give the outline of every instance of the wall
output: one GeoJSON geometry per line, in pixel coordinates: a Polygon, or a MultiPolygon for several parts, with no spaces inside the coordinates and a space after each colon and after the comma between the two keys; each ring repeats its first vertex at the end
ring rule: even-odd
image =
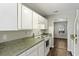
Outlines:
{"type": "Polygon", "coordinates": [[[74,32],[74,17],[73,19],[69,19],[68,22],[68,29],[67,27],[68,31],[68,42],[67,40],[68,44],[68,51],[71,51],[74,56],[74,42],[71,37],[71,36],[74,32]]]}
{"type": "Polygon", "coordinates": [[[67,39],[67,22],[54,22],[54,37],[57,38],[63,38],[67,39]],[[59,33],[59,29],[64,29],[65,32],[63,33],[59,33]]]}
{"type": "Polygon", "coordinates": [[[10,31],[0,32],[0,44],[2,42],[14,40],[26,37],[32,36],[34,31],[35,35],[38,35],[42,32],[39,30],[24,30],[22,31],[10,31]]]}
{"type": "Polygon", "coordinates": [[[49,29],[48,27],[48,32],[52,34],[51,43],[51,47],[54,47],[54,25],[53,20],[50,19],[52,18],[48,18],[48,23],[49,29]]]}

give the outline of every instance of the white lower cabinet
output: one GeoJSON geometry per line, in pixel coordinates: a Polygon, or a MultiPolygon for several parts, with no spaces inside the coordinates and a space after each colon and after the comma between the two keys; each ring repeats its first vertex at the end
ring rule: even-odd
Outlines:
{"type": "Polygon", "coordinates": [[[38,49],[38,55],[40,56],[44,56],[45,54],[44,43],[44,42],[43,40],[40,44],[39,42],[38,49]]]}
{"type": "Polygon", "coordinates": [[[43,41],[38,44],[34,46],[28,50],[19,55],[20,56],[44,56],[45,55],[44,50],[45,50],[44,47],[44,41],[43,41]]]}
{"type": "Polygon", "coordinates": [[[34,50],[29,54],[26,56],[38,56],[38,54],[37,50],[34,50]]]}
{"type": "Polygon", "coordinates": [[[35,45],[35,46],[30,49],[29,49],[28,53],[30,53],[26,56],[38,56],[38,50],[37,49],[38,45],[35,45]]]}

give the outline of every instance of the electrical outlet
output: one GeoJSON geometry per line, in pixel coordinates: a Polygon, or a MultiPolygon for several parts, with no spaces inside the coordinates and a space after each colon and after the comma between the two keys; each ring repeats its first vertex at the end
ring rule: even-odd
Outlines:
{"type": "Polygon", "coordinates": [[[5,33],[3,36],[3,40],[7,40],[7,35],[5,33]]]}

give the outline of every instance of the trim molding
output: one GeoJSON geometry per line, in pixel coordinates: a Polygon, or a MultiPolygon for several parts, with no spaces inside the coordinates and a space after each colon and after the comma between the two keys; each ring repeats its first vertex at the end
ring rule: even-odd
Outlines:
{"type": "Polygon", "coordinates": [[[56,39],[66,39],[67,41],[67,38],[53,38],[56,39]]]}

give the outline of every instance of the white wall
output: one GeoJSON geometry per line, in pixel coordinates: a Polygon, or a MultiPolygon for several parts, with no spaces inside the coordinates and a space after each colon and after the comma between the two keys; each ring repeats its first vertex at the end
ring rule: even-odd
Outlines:
{"type": "MultiPolygon", "coordinates": [[[[28,35],[26,34],[31,34],[26,32],[28,31],[12,31],[8,32],[10,31],[6,31],[4,32],[0,32],[0,42],[3,42],[13,40],[25,37],[28,35]]],[[[29,32],[30,32],[30,31],[29,30],[29,32]]]]}
{"type": "MultiPolygon", "coordinates": [[[[54,22],[58,22],[67,21],[67,33],[68,31],[67,35],[68,33],[67,38],[68,38],[67,41],[67,48],[68,46],[67,50],[72,52],[73,56],[74,54],[74,43],[70,36],[72,33],[73,35],[74,29],[74,23],[75,15],[75,11],[74,13],[64,14],[54,15],[50,15],[52,16],[47,17],[49,21],[49,32],[52,33],[52,37],[54,38],[54,22]]],[[[52,39],[53,43],[52,44],[54,43],[54,39],[52,39]]]]}
{"type": "Polygon", "coordinates": [[[22,31],[10,31],[0,32],[0,44],[2,42],[14,40],[26,37],[32,36],[34,31],[35,35],[39,35],[41,33],[40,30],[24,30],[22,31]]]}
{"type": "Polygon", "coordinates": [[[67,39],[67,22],[54,22],[54,38],[63,38],[67,39]],[[62,33],[59,33],[59,29],[62,29],[66,32],[62,33]]]}
{"type": "Polygon", "coordinates": [[[68,42],[67,40],[68,44],[68,51],[72,51],[73,56],[74,54],[74,42],[71,38],[70,36],[74,33],[74,19],[69,19],[68,22],[68,42]]]}
{"type": "Polygon", "coordinates": [[[48,23],[49,29],[48,27],[48,32],[52,34],[51,45],[51,47],[54,47],[54,24],[52,19],[50,18],[48,18],[48,23]]]}

